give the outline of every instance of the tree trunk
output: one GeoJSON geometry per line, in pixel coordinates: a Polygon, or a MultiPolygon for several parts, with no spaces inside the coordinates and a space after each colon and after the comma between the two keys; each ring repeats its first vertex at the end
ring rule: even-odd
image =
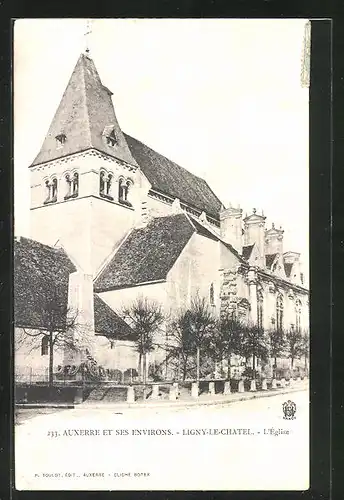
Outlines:
{"type": "Polygon", "coordinates": [[[179,351],[178,355],[178,359],[177,374],[177,379],[179,382],[180,378],[180,374],[181,356],[179,351]]]}
{"type": "Polygon", "coordinates": [[[229,381],[231,377],[231,354],[228,355],[227,366],[227,377],[229,381]]]}
{"type": "Polygon", "coordinates": [[[53,385],[53,361],[54,363],[53,339],[52,332],[49,336],[49,386],[52,387],[53,385]]]}
{"type": "Polygon", "coordinates": [[[200,376],[200,348],[201,347],[197,346],[196,359],[196,380],[199,384],[200,376]]]}
{"type": "Polygon", "coordinates": [[[143,383],[146,384],[146,361],[147,363],[146,353],[144,353],[142,358],[143,362],[143,383]]]}
{"type": "Polygon", "coordinates": [[[138,370],[140,381],[144,380],[143,379],[142,364],[142,354],[140,351],[139,355],[138,370]]]}
{"type": "Polygon", "coordinates": [[[253,354],[252,359],[252,365],[253,375],[253,379],[257,378],[256,377],[255,374],[256,358],[255,354],[253,354]]]}
{"type": "Polygon", "coordinates": [[[291,368],[293,368],[294,362],[294,357],[291,357],[291,368]]]}

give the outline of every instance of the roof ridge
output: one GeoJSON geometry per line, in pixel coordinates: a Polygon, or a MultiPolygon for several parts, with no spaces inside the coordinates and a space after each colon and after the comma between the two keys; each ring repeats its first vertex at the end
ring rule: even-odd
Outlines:
{"type": "MultiPolygon", "coordinates": [[[[153,147],[146,144],[140,140],[123,131],[123,134],[136,141],[141,143],[144,146],[150,149],[163,158],[168,161],[171,162],[182,170],[187,172],[193,176],[206,183],[208,182],[203,178],[184,167],[180,165],[180,164],[169,158],[163,154],[156,151],[153,147]]],[[[209,185],[207,184],[210,189],[211,189],[209,185]]]]}
{"type": "Polygon", "coordinates": [[[90,120],[88,103],[86,87],[85,74],[85,69],[84,58],[88,56],[83,55],[82,53],[83,58],[82,71],[82,80],[83,86],[82,90],[83,96],[85,100],[85,116],[87,123],[87,130],[89,142],[92,148],[92,142],[91,125],[90,120]]]}

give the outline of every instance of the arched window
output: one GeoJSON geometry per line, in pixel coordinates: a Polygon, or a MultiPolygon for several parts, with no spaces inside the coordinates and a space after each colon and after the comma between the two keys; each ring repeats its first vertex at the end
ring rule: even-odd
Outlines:
{"type": "Polygon", "coordinates": [[[104,171],[102,171],[101,170],[99,180],[100,178],[99,192],[100,196],[107,199],[112,200],[114,199],[111,195],[111,190],[113,175],[104,171]]]}
{"type": "Polygon", "coordinates": [[[263,328],[263,304],[264,300],[262,291],[260,289],[257,294],[257,324],[259,328],[263,328]]]}
{"type": "Polygon", "coordinates": [[[41,356],[48,355],[49,351],[49,340],[48,336],[43,336],[41,343],[41,356]]]}
{"type": "Polygon", "coordinates": [[[113,176],[114,175],[110,174],[109,173],[108,178],[106,189],[106,194],[109,195],[110,195],[112,183],[113,176]]]}
{"type": "Polygon", "coordinates": [[[75,172],[73,176],[73,180],[72,183],[73,185],[72,192],[73,190],[72,195],[76,197],[77,195],[78,197],[79,185],[79,176],[77,172],[75,172]]]}
{"type": "Polygon", "coordinates": [[[214,289],[214,285],[215,284],[211,283],[209,291],[209,296],[210,304],[211,306],[215,306],[214,289]]]}
{"type": "Polygon", "coordinates": [[[99,191],[100,195],[103,195],[105,190],[105,182],[104,180],[105,176],[105,172],[103,171],[100,172],[99,183],[100,181],[99,187],[99,191]]]}
{"type": "Polygon", "coordinates": [[[118,188],[118,196],[119,202],[131,207],[132,205],[129,200],[129,193],[132,183],[130,180],[126,180],[122,178],[119,179],[118,188]]]}
{"type": "Polygon", "coordinates": [[[45,182],[46,194],[45,203],[48,203],[50,200],[50,183],[47,179],[45,182]]]}
{"type": "Polygon", "coordinates": [[[301,313],[302,305],[300,300],[298,298],[295,303],[296,322],[295,324],[296,326],[296,331],[298,331],[298,333],[301,329],[301,313]]]}
{"type": "Polygon", "coordinates": [[[52,181],[52,200],[53,202],[57,201],[57,180],[55,177],[52,181]]]}
{"type": "Polygon", "coordinates": [[[51,181],[47,180],[46,180],[45,184],[47,197],[46,198],[44,202],[45,203],[53,203],[57,201],[57,195],[58,185],[57,178],[53,178],[51,181]]]}
{"type": "Polygon", "coordinates": [[[283,329],[283,320],[284,308],[283,297],[284,296],[280,295],[277,297],[276,306],[276,322],[277,330],[279,330],[279,331],[283,329]]]}

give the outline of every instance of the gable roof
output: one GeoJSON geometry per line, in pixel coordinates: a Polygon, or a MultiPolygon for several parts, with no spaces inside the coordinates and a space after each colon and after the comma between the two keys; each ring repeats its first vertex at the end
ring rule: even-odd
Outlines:
{"type": "Polygon", "coordinates": [[[154,218],[147,226],[132,230],[117,251],[113,258],[96,279],[94,287],[96,292],[137,285],[137,284],[161,280],[165,279],[168,273],[195,230],[185,214],[178,214],[169,216],[154,218]]]}
{"type": "Polygon", "coordinates": [[[39,153],[31,165],[34,165],[50,161],[54,159],[93,148],[136,166],[137,165],[131,154],[116,118],[111,96],[112,94],[102,83],[92,59],[85,55],[81,54],[74,69],[39,153]],[[113,146],[109,145],[104,134],[112,132],[116,140],[113,146]],[[65,135],[65,140],[63,144],[59,144],[55,137],[65,135]]]}
{"type": "Polygon", "coordinates": [[[64,311],[67,312],[68,296],[69,274],[77,270],[63,249],[50,247],[28,238],[22,237],[14,240],[14,322],[16,326],[35,328],[47,328],[49,324],[46,310],[47,300],[55,301],[59,310],[56,321],[58,327],[63,328],[65,321],[64,311]]]}
{"type": "Polygon", "coordinates": [[[96,278],[94,286],[96,292],[102,292],[118,288],[124,288],[141,284],[165,280],[167,275],[193,234],[197,233],[212,240],[220,242],[235,255],[243,263],[241,256],[230,244],[224,242],[193,217],[185,213],[181,213],[167,216],[154,218],[147,226],[132,230],[117,251],[111,260],[96,278]]]}
{"type": "Polygon", "coordinates": [[[152,185],[152,189],[161,192],[179,200],[201,211],[203,211],[217,220],[219,219],[219,212],[223,205],[211,189],[205,180],[191,173],[182,167],[155,151],[138,140],[126,134],[124,134],[131,153],[144,174],[152,185]]]}
{"type": "Polygon", "coordinates": [[[199,234],[215,241],[219,241],[219,238],[204,226],[194,217],[188,214],[188,216],[196,230],[197,234],[199,234]]]}
{"type": "Polygon", "coordinates": [[[254,245],[253,243],[252,245],[248,245],[244,246],[243,245],[242,256],[245,260],[249,260],[249,259],[251,256],[254,245]]]}
{"type": "Polygon", "coordinates": [[[128,324],[115,312],[96,294],[94,294],[94,312],[95,332],[99,334],[118,339],[127,340],[134,340],[134,333],[128,324]]]}
{"type": "Polygon", "coordinates": [[[266,267],[269,269],[271,269],[271,267],[274,261],[277,254],[278,253],[272,253],[274,254],[269,254],[265,255],[266,267]]]}

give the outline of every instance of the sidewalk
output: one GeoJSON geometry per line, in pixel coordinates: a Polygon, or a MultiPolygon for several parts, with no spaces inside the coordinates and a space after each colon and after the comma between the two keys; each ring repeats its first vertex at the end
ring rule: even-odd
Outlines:
{"type": "Polygon", "coordinates": [[[307,390],[309,385],[308,380],[297,382],[296,380],[293,385],[283,388],[279,388],[272,390],[238,393],[233,393],[229,395],[216,394],[211,396],[206,394],[200,395],[198,399],[194,399],[182,400],[171,401],[169,400],[149,400],[132,403],[122,402],[114,403],[98,402],[87,402],[87,400],[79,404],[71,404],[67,403],[63,404],[51,403],[25,403],[15,404],[16,408],[22,408],[32,409],[36,408],[77,409],[112,409],[110,410],[123,409],[154,408],[184,408],[196,406],[205,406],[227,404],[258,398],[270,397],[281,394],[287,394],[307,390]]]}
{"type": "Polygon", "coordinates": [[[284,388],[279,388],[272,390],[238,393],[233,393],[229,395],[224,395],[220,394],[211,396],[209,395],[200,395],[198,399],[180,400],[175,401],[163,400],[148,400],[144,402],[126,403],[127,402],[115,403],[98,403],[94,402],[90,403],[86,401],[75,406],[75,408],[90,409],[109,409],[113,410],[120,409],[157,408],[184,408],[196,406],[205,406],[227,404],[258,398],[271,397],[276,395],[293,393],[294,392],[306,391],[309,385],[308,380],[307,381],[295,382],[292,386],[288,386],[284,388]]]}

